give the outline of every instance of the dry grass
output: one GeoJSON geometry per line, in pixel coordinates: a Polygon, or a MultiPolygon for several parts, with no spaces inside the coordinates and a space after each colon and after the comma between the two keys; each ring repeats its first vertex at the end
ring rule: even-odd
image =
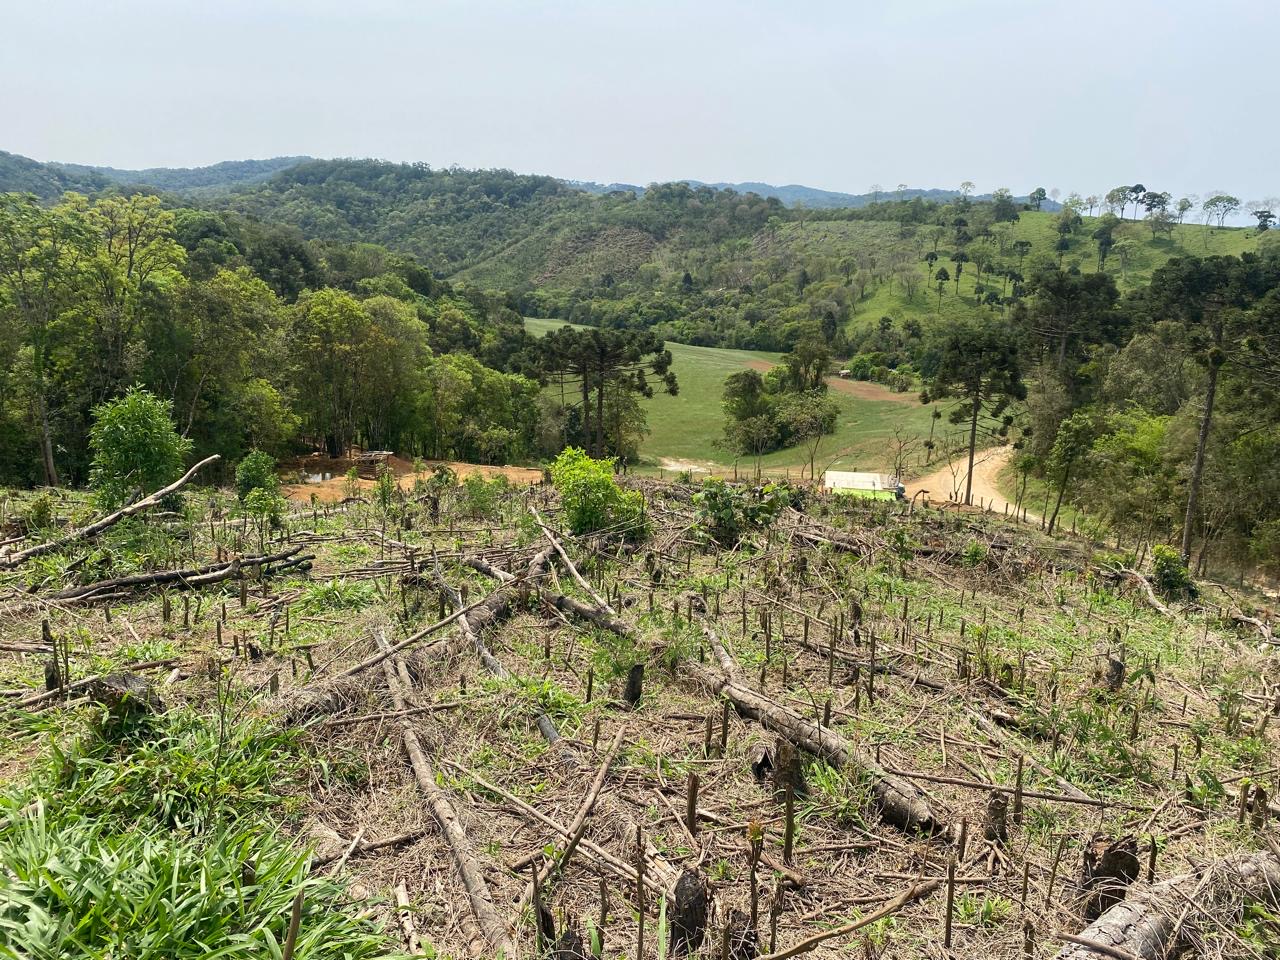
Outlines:
{"type": "MultiPolygon", "coordinates": [[[[619,724],[628,732],[584,836],[631,864],[637,824],[655,851],[648,872],[666,881],[688,866],[708,877],[719,919],[750,902],[748,824],[763,824],[767,857],[782,863],[783,805],[752,775],[752,762],[776,737],[731,712],[724,756],[705,755],[706,717],[718,736],[723,704],[692,677],[689,662],[713,660],[699,637],[705,624],[723,636],[750,682],[778,702],[816,720],[830,699],[833,728],[886,767],[935,778],[1013,786],[1017,748],[976,728],[972,715],[1015,720],[1026,755],[1024,789],[1060,796],[1063,787],[1039,768],[1049,767],[1100,802],[1094,806],[1031,798],[1005,844],[983,839],[988,790],[919,780],[950,828],[938,837],[908,836],[880,822],[856,773],[806,761],[809,792],[796,802],[795,883],[766,863],[760,867],[761,937],[766,947],[775,902],[779,947],[871,911],[919,879],[944,877],[962,823],[968,822],[967,854],[957,868],[954,956],[1022,957],[1028,926],[1037,957],[1053,956],[1055,932],[1080,930],[1078,881],[1083,847],[1093,836],[1135,837],[1144,872],[1154,836],[1157,880],[1266,843],[1257,829],[1236,823],[1240,783],[1276,784],[1274,729],[1265,723],[1280,678],[1272,653],[1207,610],[1185,607],[1168,619],[1095,577],[1086,543],[1052,540],[980,516],[817,501],[807,521],[794,518],[729,551],[697,542],[687,489],[648,486],[653,538],[633,551],[602,540],[565,542],[582,571],[637,630],[634,657],[647,662],[645,694],[634,711],[618,702],[632,651],[622,640],[532,601],[485,640],[517,681],[494,681],[449,628],[414,658],[416,705],[445,705],[410,718],[455,804],[495,900],[526,950],[533,948],[531,911],[513,914],[531,874],[517,862],[561,845],[556,833],[477,781],[488,780],[561,824],[570,823],[619,724]],[[877,662],[897,669],[874,677],[874,704],[844,661],[831,668],[825,652],[836,617],[858,604],[863,620],[838,645],[865,662],[875,634],[877,662]],[[863,555],[807,545],[792,533],[799,522],[841,530],[867,547],[863,555]],[[545,709],[582,762],[570,769],[544,743],[534,722],[545,709]],[[1123,652],[1130,679],[1116,695],[1100,689],[1100,658],[1123,652]],[[691,837],[682,820],[689,773],[701,779],[699,830],[691,837]],[[767,653],[760,615],[772,616],[767,653]],[[1242,713],[1230,733],[1223,714],[1242,713]],[[1184,774],[1200,792],[1189,801],[1184,774]]],[[[497,517],[464,519],[449,503],[434,524],[412,503],[390,524],[361,504],[328,514],[296,505],[283,534],[318,555],[309,575],[253,587],[243,608],[235,584],[206,597],[186,628],[176,594],[166,623],[159,594],[132,597],[112,607],[46,609],[55,635],[74,635],[76,676],[171,647],[182,667],[156,677],[166,698],[212,711],[211,664],[229,671],[242,708],[274,716],[295,690],[373,654],[378,626],[398,640],[438,617],[441,602],[428,574],[405,580],[410,550],[419,564],[436,554],[442,575],[474,602],[494,585],[455,560],[470,554],[516,572],[543,542],[524,519],[532,495],[544,517],[556,517],[554,496],[510,491],[497,517]],[[320,606],[315,584],[345,584],[320,606]]],[[[401,932],[390,890],[405,882],[417,931],[442,956],[487,956],[446,845],[412,779],[382,674],[371,669],[333,718],[375,717],[343,726],[312,722],[308,746],[320,760],[308,788],[285,795],[263,818],[282,821],[320,855],[340,855],[359,833],[366,842],[421,829],[419,839],[347,860],[352,911],[371,910],[395,939],[401,932]]],[[[545,894],[554,914],[577,923],[598,915],[602,874],[609,888],[608,956],[634,956],[637,927],[630,888],[583,846],[545,894]]],[[[848,939],[831,940],[808,956],[939,957],[946,897],[940,890],[848,939]]],[[[91,707],[54,707],[31,719],[9,714],[0,775],[17,782],[42,751],[48,729],[91,707]]],[[[189,527],[198,556],[237,547],[238,527],[199,519],[189,527]]],[[[43,684],[42,657],[0,650],[6,684],[16,689],[43,684]]],[[[6,641],[38,642],[42,614],[0,614],[0,632],[6,641]]],[[[1233,922],[1205,950],[1211,956],[1263,956],[1233,922]]],[[[560,568],[543,588],[589,599],[560,568]]],[[[650,896],[647,939],[652,957],[658,903],[650,896]]]]}

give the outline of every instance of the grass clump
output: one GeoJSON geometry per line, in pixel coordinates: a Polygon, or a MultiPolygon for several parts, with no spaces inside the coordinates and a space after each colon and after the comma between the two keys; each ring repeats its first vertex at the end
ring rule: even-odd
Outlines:
{"type": "Polygon", "coordinates": [[[310,854],[294,846],[265,813],[284,804],[278,790],[303,774],[307,764],[294,734],[272,733],[259,722],[229,718],[224,710],[212,720],[183,708],[159,716],[92,725],[71,751],[54,750],[25,786],[0,799],[0,958],[227,958],[280,957],[295,897],[302,896],[302,917],[294,958],[316,960],[386,956],[386,942],[375,926],[342,910],[342,888],[332,880],[310,876],[310,854]]]}
{"type": "Polygon", "coordinates": [[[303,912],[295,959],[385,957],[384,942],[374,926],[335,909],[341,888],[330,879],[309,877],[309,857],[276,833],[243,828],[221,828],[197,843],[179,836],[136,829],[122,833],[86,817],[66,817],[44,805],[0,834],[0,857],[6,868],[0,875],[0,956],[31,959],[128,957],[132,960],[215,957],[230,960],[278,956],[287,932],[292,902],[303,891],[303,912]]]}

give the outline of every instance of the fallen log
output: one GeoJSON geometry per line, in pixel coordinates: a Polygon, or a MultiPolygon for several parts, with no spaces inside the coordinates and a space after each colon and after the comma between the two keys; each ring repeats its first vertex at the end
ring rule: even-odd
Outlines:
{"type": "Polygon", "coordinates": [[[888,822],[903,829],[932,833],[942,830],[943,822],[933,809],[927,796],[910,781],[888,772],[873,760],[860,754],[847,740],[834,731],[814,723],[760,693],[746,684],[736,663],[714,631],[704,625],[704,631],[721,665],[721,672],[692,663],[687,666],[717,693],[727,697],[741,713],[756,720],[767,728],[784,735],[801,749],[825,759],[838,767],[852,767],[868,780],[882,816],[888,822]]]}
{"type": "Polygon", "coordinates": [[[1276,643],[1272,626],[1256,617],[1250,616],[1241,611],[1235,611],[1230,614],[1230,620],[1239,625],[1246,625],[1254,627],[1266,643],[1276,643]]]}
{"type": "Polygon", "coordinates": [[[70,588],[41,596],[38,602],[74,603],[91,601],[108,594],[114,595],[157,586],[170,586],[182,590],[196,589],[240,576],[246,567],[257,567],[265,575],[302,566],[315,558],[313,554],[301,554],[302,546],[295,546],[274,554],[232,558],[228,561],[179,570],[168,570],[134,574],[70,588]]]}
{"type": "Polygon", "coordinates": [[[357,679],[360,674],[421,641],[478,608],[492,599],[491,594],[469,606],[462,607],[445,617],[400,641],[380,649],[378,653],[328,678],[294,689],[282,699],[280,708],[285,726],[296,726],[318,717],[333,714],[365,699],[369,689],[363,679],[357,679]]]}
{"type": "Polygon", "coordinates": [[[1055,773],[1039,761],[1020,738],[1003,730],[989,719],[972,710],[966,710],[975,726],[989,738],[1024,756],[1029,764],[1042,775],[1053,780],[1064,794],[1083,803],[1094,803],[1093,798],[1069,781],[1055,773]]]}
{"type": "Polygon", "coordinates": [[[1138,571],[1127,568],[1115,568],[1114,572],[1136,582],[1143,590],[1149,605],[1163,616],[1172,616],[1172,610],[1158,598],[1149,579],[1138,571]]]}
{"type": "MultiPolygon", "coordinates": [[[[518,956],[511,933],[497,910],[483,873],[483,868],[460,821],[456,810],[446,792],[437,785],[434,770],[411,723],[406,719],[401,719],[402,741],[419,787],[448,845],[460,878],[467,892],[472,912],[489,946],[499,955],[510,960],[518,956]]],[[[404,695],[410,686],[404,663],[394,656],[382,664],[396,710],[401,712],[409,708],[404,695]]],[[[379,644],[385,651],[390,645],[379,632],[379,644]]]]}
{"type": "MultiPolygon", "coordinates": [[[[108,679],[109,673],[81,679],[54,689],[41,691],[24,697],[13,702],[13,706],[26,708],[41,704],[73,692],[94,688],[108,679]]],[[[178,658],[165,658],[165,659],[149,661],[125,665],[122,670],[132,672],[140,672],[145,670],[169,668],[178,663],[178,658]]]]}
{"type": "Polygon", "coordinates": [[[1055,960],[1091,960],[1128,956],[1144,960],[1163,960],[1196,940],[1201,922],[1207,918],[1230,926],[1246,902],[1260,902],[1273,910],[1280,902],[1280,858],[1271,852],[1234,856],[1214,863],[1205,868],[1170,878],[1110,907],[1077,935],[1059,935],[1070,944],[1057,954],[1055,960]]]}
{"type": "Polygon", "coordinates": [[[177,481],[84,527],[71,531],[62,537],[15,552],[0,555],[0,569],[11,569],[32,558],[46,553],[59,551],[74,543],[94,537],[124,519],[156,505],[186,484],[203,467],[221,458],[215,454],[197,463],[177,481]]]}

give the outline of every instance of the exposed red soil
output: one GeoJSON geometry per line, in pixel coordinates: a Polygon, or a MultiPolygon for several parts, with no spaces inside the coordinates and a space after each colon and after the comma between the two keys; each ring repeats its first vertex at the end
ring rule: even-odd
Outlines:
{"type": "MultiPolygon", "coordinates": [[[[307,474],[332,474],[331,479],[314,482],[287,483],[282,486],[282,494],[293,501],[310,502],[313,495],[319,503],[338,503],[348,496],[348,482],[344,475],[354,463],[349,459],[314,455],[285,464],[283,469],[286,476],[299,472],[307,474]]],[[[424,477],[430,476],[434,467],[440,464],[448,465],[461,480],[476,473],[491,478],[501,475],[513,483],[522,484],[538,483],[542,478],[542,471],[537,468],[503,465],[484,465],[453,461],[425,461],[424,477]]],[[[397,456],[392,456],[384,461],[396,476],[398,484],[403,491],[412,489],[415,477],[412,462],[397,456]]],[[[360,466],[361,476],[356,482],[362,494],[374,487],[372,468],[360,466]]]]}

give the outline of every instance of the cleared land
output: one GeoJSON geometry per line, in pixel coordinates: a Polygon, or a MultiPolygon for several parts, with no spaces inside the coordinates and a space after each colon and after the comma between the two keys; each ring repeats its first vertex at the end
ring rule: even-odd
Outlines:
{"type": "MultiPolygon", "coordinates": [[[[555,491],[508,490],[482,506],[459,488],[432,505],[399,499],[388,512],[362,502],[324,511],[291,504],[279,529],[260,533],[228,493],[189,491],[181,511],[136,520],[3,573],[0,740],[0,917],[22,956],[113,955],[145,931],[156,956],[194,956],[193,943],[242,944],[237,959],[276,954],[297,905],[299,958],[369,957],[408,947],[441,958],[536,954],[530,868],[548,868],[539,892],[559,932],[595,922],[606,890],[608,957],[653,957],[686,870],[710,918],[699,957],[721,957],[724,929],[779,952],[837,931],[808,957],[935,957],[949,928],[955,957],[1049,957],[1087,928],[1100,853],[1129,875],[1108,893],[1182,917],[1180,931],[1228,960],[1275,955],[1274,929],[1263,913],[1242,914],[1239,882],[1195,873],[1224,858],[1248,855],[1269,866],[1269,787],[1275,783],[1274,653],[1231,596],[1213,591],[1200,604],[1155,597],[1077,540],[1052,540],[992,517],[818,497],[737,543],[716,544],[695,524],[690,487],[644,482],[650,535],[634,545],[566,534],[555,491]],[[112,578],[146,576],[258,553],[262,541],[299,562],[238,566],[223,580],[132,581],[70,597],[112,578]],[[165,709],[136,714],[94,679],[121,672],[146,679],[165,709]],[[47,690],[51,640],[57,643],[68,688],[47,690]],[[534,522],[531,506],[559,536],[569,561],[560,560],[534,522]],[[639,664],[645,680],[633,705],[624,696],[639,664]],[[1160,883],[1190,872],[1191,882],[1164,895],[1160,883]],[[649,893],[638,899],[635,865],[642,865],[649,893]],[[1186,910],[1186,893],[1206,890],[1196,910],[1186,910]],[[464,605],[469,619],[438,622],[464,605]],[[406,646],[380,663],[386,642],[406,646]]],[[[56,494],[55,517],[91,516],[82,498],[56,494]]],[[[48,529],[7,544],[11,552],[56,532],[48,529]]]]}

